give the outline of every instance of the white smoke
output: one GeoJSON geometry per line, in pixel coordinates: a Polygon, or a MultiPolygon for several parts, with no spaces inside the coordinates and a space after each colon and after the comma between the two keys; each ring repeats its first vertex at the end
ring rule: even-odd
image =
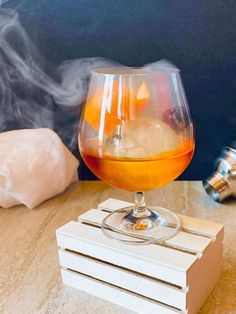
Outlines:
{"type": "Polygon", "coordinates": [[[0,0],[0,8],[1,6],[2,5],[8,1],[9,0],[0,0]]]}
{"type": "MultiPolygon", "coordinates": [[[[45,59],[40,53],[27,33],[21,25],[17,12],[14,10],[4,9],[1,5],[8,1],[0,0],[0,132],[14,129],[47,127],[55,130],[59,135],[67,146],[72,150],[76,148],[76,144],[78,121],[81,105],[86,99],[91,70],[98,68],[120,66],[118,63],[104,58],[83,58],[65,61],[60,65],[53,69],[47,63],[45,59]]],[[[146,67],[174,67],[167,61],[161,60],[145,66],[146,67]]]]}
{"type": "Polygon", "coordinates": [[[9,10],[1,8],[0,11],[0,132],[12,129],[47,127],[54,129],[61,137],[71,150],[76,144],[76,132],[80,107],[86,98],[90,73],[93,69],[112,66],[119,66],[115,62],[102,58],[84,58],[73,60],[64,61],[60,66],[51,73],[46,73],[47,67],[46,61],[40,53],[22,26],[19,20],[18,15],[14,10],[9,10]]]}

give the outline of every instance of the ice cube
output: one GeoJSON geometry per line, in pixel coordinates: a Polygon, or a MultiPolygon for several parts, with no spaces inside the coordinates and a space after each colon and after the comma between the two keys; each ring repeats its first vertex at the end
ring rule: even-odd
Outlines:
{"type": "Polygon", "coordinates": [[[135,120],[125,121],[123,125],[117,127],[116,131],[109,135],[104,144],[103,149],[104,154],[112,156],[116,156],[120,158],[151,158],[163,152],[167,152],[173,150],[179,146],[180,142],[180,138],[170,126],[161,120],[149,118],[140,118],[135,120]]]}

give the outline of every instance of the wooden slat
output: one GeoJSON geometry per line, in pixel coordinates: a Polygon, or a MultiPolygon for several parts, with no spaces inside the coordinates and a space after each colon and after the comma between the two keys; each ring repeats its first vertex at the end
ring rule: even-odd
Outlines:
{"type": "Polygon", "coordinates": [[[97,208],[101,210],[104,209],[109,211],[113,211],[127,207],[133,206],[135,204],[128,202],[111,198],[108,199],[98,205],[97,208]]]}
{"type": "Polygon", "coordinates": [[[214,239],[218,236],[219,237],[223,236],[224,228],[224,226],[210,221],[182,215],[178,215],[180,219],[181,225],[182,228],[187,231],[192,232],[206,236],[210,237],[210,238],[214,239]]]}
{"type": "Polygon", "coordinates": [[[108,264],[98,260],[95,260],[91,258],[63,250],[59,250],[60,265],[66,268],[68,268],[93,277],[120,287],[134,292],[152,299],[178,308],[184,310],[186,309],[186,290],[184,291],[150,278],[118,267],[111,264],[108,264]]]}
{"type": "MultiPolygon", "coordinates": [[[[212,239],[211,239],[197,235],[191,234],[184,232],[180,232],[173,237],[163,242],[167,244],[167,245],[187,251],[191,252],[202,253],[212,241],[212,239]]],[[[79,221],[94,224],[98,226],[101,226],[103,220],[107,215],[107,213],[97,209],[91,209],[80,216],[78,217],[79,221]]]]}
{"type": "Polygon", "coordinates": [[[73,271],[61,269],[61,271],[63,282],[68,285],[99,297],[116,304],[127,308],[134,312],[142,314],[145,313],[150,313],[173,314],[180,314],[187,313],[182,311],[172,308],[138,295],[111,285],[105,283],[82,274],[71,272],[73,271]]]}
{"type": "Polygon", "coordinates": [[[186,272],[197,259],[196,255],[191,255],[186,253],[155,245],[139,246],[132,246],[110,240],[102,233],[100,229],[72,221],[57,230],[57,235],[58,247],[67,248],[114,264],[125,267],[168,282],[184,287],[186,287],[186,272]]]}
{"type": "MultiPolygon", "coordinates": [[[[195,233],[204,235],[214,239],[219,233],[223,233],[223,225],[192,217],[185,216],[181,215],[177,215],[180,217],[181,223],[181,227],[187,230],[187,231],[195,233]]],[[[110,198],[103,202],[98,205],[98,209],[100,209],[100,210],[104,209],[111,212],[115,210],[121,209],[125,207],[134,205],[134,204],[115,199],[110,198]]]]}

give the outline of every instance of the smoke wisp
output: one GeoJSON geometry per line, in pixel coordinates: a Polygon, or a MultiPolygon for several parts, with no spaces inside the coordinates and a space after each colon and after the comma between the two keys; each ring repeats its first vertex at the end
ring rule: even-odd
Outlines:
{"type": "MultiPolygon", "coordinates": [[[[90,74],[91,70],[98,68],[120,66],[121,65],[113,61],[103,58],[83,58],[65,61],[54,69],[50,66],[51,72],[46,71],[49,67],[46,59],[42,56],[33,42],[21,24],[17,12],[14,10],[5,9],[1,6],[6,0],[0,0],[0,127],[0,132],[16,129],[48,127],[56,131],[68,148],[72,150],[77,147],[77,128],[81,105],[86,99],[90,74]]],[[[154,67],[158,66],[173,67],[168,61],[162,60],[143,66],[145,67],[154,67]]]]}
{"type": "Polygon", "coordinates": [[[81,105],[85,100],[87,92],[91,69],[113,66],[119,66],[115,62],[102,58],[83,58],[65,61],[54,70],[58,79],[54,79],[52,75],[46,73],[45,69],[47,64],[45,59],[40,53],[20,23],[18,15],[15,11],[0,8],[0,106],[1,110],[0,117],[0,132],[14,129],[47,127],[55,130],[70,149],[74,148],[76,144],[76,130],[78,122],[78,116],[81,105]]]}

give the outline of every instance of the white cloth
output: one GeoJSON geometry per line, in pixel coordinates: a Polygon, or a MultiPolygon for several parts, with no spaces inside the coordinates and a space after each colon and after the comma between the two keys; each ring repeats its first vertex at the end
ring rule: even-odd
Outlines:
{"type": "Polygon", "coordinates": [[[25,205],[29,208],[33,208],[45,200],[64,191],[69,184],[78,180],[77,171],[79,162],[65,146],[57,134],[50,129],[42,128],[40,129],[33,129],[17,130],[0,133],[0,206],[7,208],[21,203],[25,205]]]}

